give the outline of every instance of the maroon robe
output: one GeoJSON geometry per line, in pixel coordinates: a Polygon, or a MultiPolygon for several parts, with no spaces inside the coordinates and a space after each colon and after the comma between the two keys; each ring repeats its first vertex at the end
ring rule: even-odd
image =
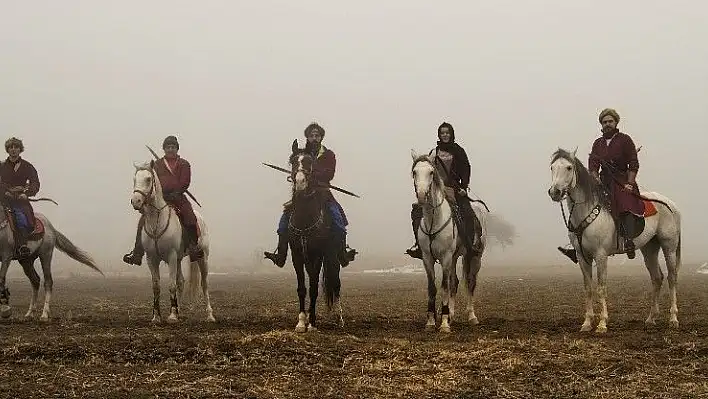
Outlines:
{"type": "Polygon", "coordinates": [[[164,157],[155,162],[155,170],[162,186],[163,194],[167,196],[166,201],[175,208],[183,225],[188,226],[197,226],[197,219],[191,204],[184,193],[189,188],[191,181],[191,166],[188,161],[178,156],[176,159],[169,160],[164,157]],[[169,193],[180,192],[181,194],[175,199],[169,199],[169,193]]]}
{"type": "MultiPolygon", "coordinates": [[[[334,178],[336,167],[336,157],[334,152],[322,145],[316,155],[313,170],[313,176],[318,183],[325,185],[329,185],[331,180],[334,178]]],[[[336,203],[342,214],[345,224],[349,223],[342,207],[333,195],[330,189],[326,189],[328,200],[336,203]]]]}
{"type": "MultiPolygon", "coordinates": [[[[13,163],[8,157],[0,166],[0,184],[3,186],[0,195],[4,195],[5,191],[11,188],[20,186],[27,187],[25,194],[29,197],[35,196],[38,192],[40,188],[40,184],[37,171],[32,164],[21,158],[13,163]]],[[[4,196],[4,200],[9,206],[21,208],[26,217],[31,228],[35,226],[35,218],[32,206],[28,200],[12,199],[4,196]]]]}
{"type": "Polygon", "coordinates": [[[612,215],[616,217],[625,212],[630,212],[638,216],[644,216],[644,201],[638,197],[639,192],[636,185],[630,193],[623,187],[628,181],[628,171],[638,172],[639,166],[636,147],[630,136],[618,131],[611,139],[608,145],[607,140],[602,136],[594,141],[588,163],[590,172],[597,173],[602,166],[601,180],[608,189],[610,194],[612,215]]]}

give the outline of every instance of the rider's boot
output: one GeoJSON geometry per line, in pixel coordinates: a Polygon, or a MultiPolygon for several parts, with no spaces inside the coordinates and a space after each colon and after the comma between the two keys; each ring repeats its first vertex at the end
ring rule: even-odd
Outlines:
{"type": "Polygon", "coordinates": [[[413,228],[415,243],[411,247],[406,250],[406,254],[414,258],[418,259],[422,259],[422,251],[419,246],[418,235],[418,231],[421,224],[422,216],[422,207],[417,204],[413,204],[411,214],[412,228],[413,228]]]}
{"type": "Polygon", "coordinates": [[[144,255],[144,250],[141,237],[144,226],[144,218],[142,215],[138,223],[137,232],[135,241],[134,248],[129,254],[124,255],[123,260],[125,263],[138,266],[142,264],[142,259],[144,255]]]}
{"type": "Polygon", "coordinates": [[[287,233],[278,233],[278,243],[276,252],[264,252],[265,259],[270,259],[275,265],[281,268],[284,266],[287,259],[288,249],[288,237],[287,233]]]}

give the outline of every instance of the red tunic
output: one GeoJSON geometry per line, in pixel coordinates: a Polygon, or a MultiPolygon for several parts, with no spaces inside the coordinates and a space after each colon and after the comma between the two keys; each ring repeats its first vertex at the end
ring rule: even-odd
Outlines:
{"type": "Polygon", "coordinates": [[[155,170],[162,187],[163,193],[166,197],[166,201],[176,209],[182,223],[186,226],[195,226],[197,222],[192,206],[184,193],[189,188],[191,181],[191,166],[188,161],[178,156],[174,159],[161,158],[155,162],[155,170]],[[170,199],[170,193],[180,193],[174,199],[170,199]]]}
{"type": "MultiPolygon", "coordinates": [[[[21,186],[26,188],[25,194],[29,197],[35,196],[38,192],[40,188],[40,184],[37,171],[32,164],[21,158],[14,163],[8,158],[0,164],[0,184],[2,184],[2,196],[10,188],[21,186]]],[[[30,223],[33,227],[35,222],[33,209],[30,202],[26,200],[12,199],[4,197],[9,205],[21,208],[30,223]]]]}
{"type": "MultiPolygon", "coordinates": [[[[321,184],[329,185],[335,174],[336,166],[336,157],[334,152],[322,145],[316,157],[313,168],[313,174],[316,181],[321,184]]],[[[326,189],[329,200],[335,202],[340,209],[346,225],[348,223],[346,216],[342,207],[333,195],[330,189],[326,189]]]]}
{"type": "Polygon", "coordinates": [[[625,212],[629,212],[642,217],[644,213],[643,201],[638,197],[639,193],[637,187],[633,189],[633,195],[622,186],[628,182],[628,171],[638,172],[639,166],[636,147],[632,139],[626,134],[618,132],[610,140],[609,145],[604,137],[599,137],[593,144],[588,164],[590,172],[598,173],[602,166],[601,179],[610,192],[612,213],[616,217],[625,212]]]}

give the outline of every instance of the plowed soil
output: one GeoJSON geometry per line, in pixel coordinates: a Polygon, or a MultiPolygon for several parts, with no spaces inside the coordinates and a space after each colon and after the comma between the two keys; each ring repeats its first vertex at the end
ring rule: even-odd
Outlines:
{"type": "MultiPolygon", "coordinates": [[[[668,328],[668,300],[666,282],[662,295],[661,317],[656,328],[646,329],[643,322],[648,312],[650,283],[646,273],[617,274],[610,270],[608,289],[610,319],[607,334],[579,333],[584,311],[582,279],[578,270],[568,265],[556,272],[533,273],[482,271],[475,303],[480,324],[472,327],[463,316],[467,299],[462,284],[452,334],[424,331],[427,296],[425,274],[356,274],[351,266],[342,275],[345,326],[341,328],[321,304],[319,332],[296,334],[297,300],[293,271],[267,274],[211,276],[211,292],[217,323],[206,324],[202,303],[185,303],[178,324],[151,325],[151,283],[149,277],[123,278],[68,277],[55,279],[52,319],[47,323],[22,318],[29,303],[29,282],[19,277],[9,280],[14,315],[0,322],[0,397],[201,398],[579,398],[694,398],[708,395],[708,316],[708,277],[683,270],[679,283],[679,330],[668,328]]],[[[168,315],[166,272],[163,276],[163,316],[168,315]]]]}

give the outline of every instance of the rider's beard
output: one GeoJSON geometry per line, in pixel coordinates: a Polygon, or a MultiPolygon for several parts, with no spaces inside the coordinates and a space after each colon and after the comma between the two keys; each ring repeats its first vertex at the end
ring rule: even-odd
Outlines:
{"type": "Polygon", "coordinates": [[[618,129],[615,127],[607,126],[603,126],[601,130],[603,134],[603,137],[607,139],[611,138],[614,134],[618,132],[618,129]]]}

